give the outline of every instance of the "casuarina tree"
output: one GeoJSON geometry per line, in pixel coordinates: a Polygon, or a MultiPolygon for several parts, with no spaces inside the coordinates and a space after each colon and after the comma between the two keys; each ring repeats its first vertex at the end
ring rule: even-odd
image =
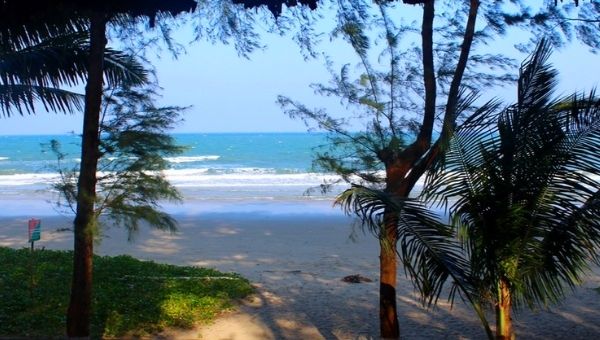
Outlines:
{"type": "MultiPolygon", "coordinates": [[[[421,292],[429,295],[429,301],[435,301],[441,283],[454,273],[445,272],[431,253],[434,249],[413,229],[400,224],[407,221],[395,206],[373,215],[373,206],[362,206],[374,197],[388,197],[387,202],[409,201],[409,195],[419,179],[443,151],[461,118],[470,115],[477,99],[476,90],[505,84],[517,78],[511,71],[517,68],[510,56],[487,51],[486,46],[511,30],[512,25],[537,33],[551,35],[555,44],[562,44],[576,33],[594,49],[598,46],[596,36],[597,28],[580,24],[572,14],[587,16],[599,13],[597,6],[589,4],[576,10],[574,5],[555,6],[554,2],[528,8],[523,1],[497,1],[488,3],[475,0],[461,2],[424,0],[402,2],[420,7],[412,8],[393,2],[380,1],[373,4],[359,0],[336,1],[338,23],[331,36],[342,38],[350,44],[358,61],[358,66],[344,65],[339,72],[334,69],[335,59],[327,63],[333,76],[332,85],[314,85],[317,94],[340,98],[344,106],[343,113],[333,114],[322,109],[313,109],[286,97],[279,97],[279,103],[291,117],[303,119],[309,126],[330,132],[330,148],[319,151],[315,161],[320,168],[340,174],[353,187],[338,198],[338,202],[359,215],[380,240],[380,331],[383,338],[398,338],[400,333],[396,307],[397,264],[399,259],[412,276],[421,292]],[[423,241],[421,251],[400,245],[403,240],[423,241]],[[409,9],[414,13],[407,22],[399,19],[409,9]],[[371,223],[370,216],[378,217],[379,223],[371,223]],[[426,258],[418,260],[424,254],[429,254],[430,261],[426,258]],[[415,263],[425,266],[418,272],[415,263]]],[[[428,230],[443,238],[444,229],[435,228],[428,230]]],[[[529,45],[526,39],[520,47],[529,45]]]]}
{"type": "MultiPolygon", "coordinates": [[[[158,13],[175,14],[193,9],[197,3],[190,0],[182,0],[165,2],[151,1],[94,1],[84,2],[55,0],[36,4],[33,8],[29,3],[13,1],[4,1],[1,7],[3,13],[7,14],[7,21],[2,29],[4,41],[37,40],[39,36],[47,36],[56,31],[68,30],[87,33],[89,41],[89,48],[86,55],[87,60],[82,141],[81,163],[77,187],[77,205],[74,223],[74,262],[71,295],[67,316],[67,335],[71,337],[89,337],[90,310],[92,295],[92,275],[93,233],[95,221],[94,210],[96,199],[96,187],[99,146],[100,110],[102,99],[104,81],[111,81],[104,78],[104,57],[107,42],[106,27],[109,22],[121,23],[149,17],[152,25],[158,13]]],[[[146,81],[140,78],[139,83],[146,81]]]]}
{"type": "MultiPolygon", "coordinates": [[[[172,232],[176,230],[176,221],[161,209],[160,203],[166,201],[181,201],[180,194],[168,181],[163,172],[169,167],[168,157],[180,154],[184,150],[168,132],[180,121],[181,107],[157,107],[154,103],[155,92],[150,85],[135,87],[124,85],[114,89],[106,89],[100,126],[100,143],[98,155],[99,172],[97,184],[97,194],[94,215],[96,220],[94,236],[98,241],[102,238],[103,227],[117,226],[126,228],[130,239],[134,237],[142,221],[151,227],[172,232]]],[[[61,211],[75,213],[77,204],[77,168],[67,168],[63,160],[67,155],[62,152],[60,142],[52,140],[49,147],[57,157],[60,180],[52,185],[59,195],[56,205],[61,211]]]]}

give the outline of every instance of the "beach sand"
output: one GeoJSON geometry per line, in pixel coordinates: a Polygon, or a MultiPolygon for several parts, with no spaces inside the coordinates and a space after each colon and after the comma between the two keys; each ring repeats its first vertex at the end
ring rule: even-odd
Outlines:
{"type": "MultiPolygon", "coordinates": [[[[202,325],[190,330],[167,330],[156,337],[167,339],[363,339],[378,338],[378,246],[373,236],[359,232],[355,240],[350,240],[351,220],[344,216],[333,214],[271,214],[263,212],[246,211],[241,213],[211,213],[205,212],[176,216],[180,223],[180,232],[173,234],[143,228],[129,244],[126,231],[116,228],[107,229],[104,240],[95,248],[97,254],[104,255],[128,254],[137,258],[181,265],[195,265],[240,273],[251,281],[256,288],[255,294],[241,302],[237,310],[225,313],[211,325],[202,325]],[[352,284],[340,280],[345,276],[354,274],[370,278],[373,282],[352,284]]],[[[600,286],[600,276],[597,270],[560,305],[547,310],[534,312],[524,310],[515,315],[514,325],[520,339],[589,339],[600,338],[600,295],[592,289],[600,286]]],[[[429,311],[420,305],[410,283],[401,271],[398,286],[398,304],[402,338],[410,339],[485,339],[485,334],[472,310],[459,300],[451,309],[445,300],[441,300],[437,308],[429,311]]],[[[59,228],[69,228],[72,224],[67,217],[42,217],[42,239],[35,246],[50,249],[72,249],[72,236],[70,232],[55,232],[59,228]]],[[[0,245],[18,248],[27,246],[27,217],[1,217],[0,222],[0,245]]]]}

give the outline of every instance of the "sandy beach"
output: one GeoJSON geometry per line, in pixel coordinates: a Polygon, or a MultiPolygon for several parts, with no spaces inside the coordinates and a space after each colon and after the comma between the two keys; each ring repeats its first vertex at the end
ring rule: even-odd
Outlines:
{"type": "MultiPolygon", "coordinates": [[[[145,228],[138,233],[132,242],[127,242],[127,234],[123,229],[113,228],[106,230],[104,239],[96,247],[96,253],[102,255],[129,254],[137,258],[175,264],[213,267],[219,270],[237,272],[248,278],[256,288],[256,294],[241,302],[239,308],[223,315],[211,325],[203,325],[191,330],[169,330],[156,337],[169,339],[378,339],[378,247],[374,237],[358,232],[355,239],[350,238],[352,221],[341,214],[314,210],[273,214],[263,210],[247,209],[235,214],[222,209],[218,212],[196,211],[176,215],[180,225],[179,233],[171,234],[145,228]],[[374,281],[355,284],[343,282],[342,277],[358,273],[374,281]]],[[[600,295],[592,289],[600,286],[600,276],[597,270],[583,284],[560,305],[547,310],[532,312],[524,310],[515,315],[515,328],[519,339],[591,339],[600,337],[600,295]]],[[[423,308],[415,297],[411,284],[401,272],[399,278],[398,303],[402,337],[406,339],[482,339],[486,337],[472,310],[458,300],[452,309],[444,299],[433,311],[423,308]]],[[[42,217],[42,239],[35,246],[50,249],[72,249],[72,234],[66,230],[58,233],[57,229],[71,227],[68,217],[42,217]]],[[[28,246],[26,224],[28,217],[6,216],[0,218],[0,245],[18,248],[28,246]]]]}

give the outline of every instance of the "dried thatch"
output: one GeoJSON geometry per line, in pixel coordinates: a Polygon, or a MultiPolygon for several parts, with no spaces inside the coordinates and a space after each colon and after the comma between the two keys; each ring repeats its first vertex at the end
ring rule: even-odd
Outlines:
{"type": "Polygon", "coordinates": [[[262,6],[266,6],[269,10],[275,17],[279,16],[282,10],[283,5],[290,7],[301,5],[306,5],[312,10],[316,9],[317,5],[317,0],[232,0],[233,3],[238,4],[243,4],[245,8],[253,8],[262,6]]]}
{"type": "Polygon", "coordinates": [[[93,13],[100,13],[109,18],[115,15],[128,15],[134,17],[148,16],[152,22],[157,14],[162,12],[174,15],[187,11],[193,11],[196,7],[196,1],[192,0],[115,0],[93,1],[67,0],[49,0],[41,1],[5,0],[0,2],[0,44],[20,48],[42,40],[47,37],[70,31],[81,31],[87,28],[89,23],[88,17],[93,13]]]}

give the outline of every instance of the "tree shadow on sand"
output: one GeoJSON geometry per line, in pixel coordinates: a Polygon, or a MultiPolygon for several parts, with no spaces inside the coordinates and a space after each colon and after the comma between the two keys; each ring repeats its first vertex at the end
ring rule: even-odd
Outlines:
{"type": "MultiPolygon", "coordinates": [[[[378,263],[376,242],[370,235],[364,236],[357,245],[347,240],[350,229],[347,224],[333,228],[326,223],[341,223],[301,219],[301,225],[284,219],[254,217],[251,228],[243,223],[208,219],[201,225],[204,241],[195,246],[205,250],[208,256],[197,259],[193,250],[176,241],[182,251],[195,259],[188,262],[192,264],[213,265],[220,269],[238,271],[257,285],[255,300],[247,301],[240,307],[241,313],[249,314],[256,323],[267,329],[259,338],[265,338],[265,333],[274,339],[323,338],[327,339],[352,338],[379,338],[378,313],[378,263]],[[375,282],[354,284],[341,281],[344,276],[354,274],[366,276],[375,282]],[[221,248],[220,252],[212,252],[211,245],[221,248]]],[[[458,298],[452,309],[447,301],[440,299],[439,306],[431,309],[423,308],[411,285],[402,275],[398,287],[399,313],[402,337],[413,339],[436,338],[457,339],[485,339],[485,333],[472,309],[458,298]]],[[[548,310],[533,312],[523,310],[515,315],[516,334],[523,338],[543,339],[561,337],[577,339],[596,334],[600,317],[600,297],[588,302],[590,292],[600,296],[587,288],[580,288],[565,303],[548,310]]],[[[198,225],[184,225],[181,232],[186,234],[186,228],[198,228],[198,225]]],[[[598,278],[597,272],[591,278],[598,278]]]]}

